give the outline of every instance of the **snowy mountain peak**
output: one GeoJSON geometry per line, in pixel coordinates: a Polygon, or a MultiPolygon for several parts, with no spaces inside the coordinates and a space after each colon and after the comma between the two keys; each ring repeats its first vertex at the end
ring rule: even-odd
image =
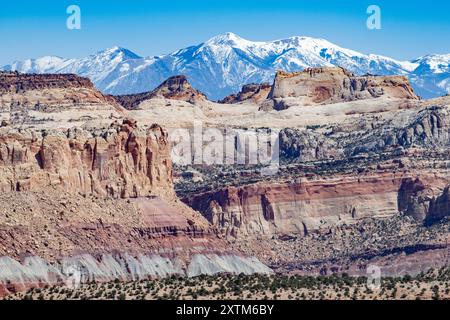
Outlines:
{"type": "Polygon", "coordinates": [[[66,60],[60,57],[56,56],[46,56],[36,59],[28,59],[21,61],[15,61],[10,65],[4,67],[1,69],[8,71],[13,71],[17,70],[24,73],[46,73],[56,68],[65,62],[66,60]]]}
{"type": "Polygon", "coordinates": [[[124,60],[131,59],[139,59],[143,58],[128,49],[118,46],[114,46],[112,47],[98,52],[94,55],[97,56],[108,57],[113,59],[119,57],[124,60]]]}
{"type": "Polygon", "coordinates": [[[209,41],[220,40],[231,40],[236,39],[238,40],[242,38],[232,32],[225,32],[225,33],[217,35],[211,38],[209,41]]]}
{"type": "Polygon", "coordinates": [[[418,64],[418,69],[425,70],[429,72],[438,73],[445,73],[450,72],[450,54],[434,54],[430,55],[427,55],[419,58],[413,61],[418,64]]]}
{"type": "Polygon", "coordinates": [[[212,45],[221,46],[225,45],[234,46],[244,44],[251,43],[250,41],[246,40],[231,32],[226,32],[228,33],[221,34],[214,37],[213,37],[205,42],[204,45],[212,45]]]}

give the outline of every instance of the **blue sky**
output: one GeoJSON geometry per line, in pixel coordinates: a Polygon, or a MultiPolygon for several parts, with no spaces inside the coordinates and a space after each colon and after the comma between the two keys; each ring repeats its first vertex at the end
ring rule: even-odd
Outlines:
{"type": "Polygon", "coordinates": [[[139,0],[116,1],[112,0],[49,0],[31,1],[21,0],[0,3],[0,65],[17,60],[45,55],[57,55],[65,57],[81,57],[115,45],[123,46],[143,56],[163,54],[191,45],[200,43],[217,34],[230,31],[250,40],[271,40],[298,35],[324,38],[339,45],[366,53],[377,53],[400,59],[410,59],[429,53],[450,53],[450,0],[409,1],[403,0],[344,0],[297,0],[293,1],[273,0],[229,0],[221,2],[213,0],[182,1],[178,0],[165,1],[139,0]],[[373,3],[381,7],[382,13],[382,30],[367,30],[366,25],[366,8],[373,3]],[[66,26],[66,8],[72,4],[80,5],[82,15],[82,30],[68,30],[66,26]]]}

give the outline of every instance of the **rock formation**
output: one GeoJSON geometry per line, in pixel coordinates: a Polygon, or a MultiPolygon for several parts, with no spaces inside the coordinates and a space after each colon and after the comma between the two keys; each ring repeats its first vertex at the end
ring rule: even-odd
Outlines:
{"type": "Polygon", "coordinates": [[[302,130],[287,128],[280,131],[279,137],[280,141],[280,156],[286,159],[294,159],[297,161],[311,161],[325,159],[343,158],[344,153],[343,149],[332,139],[328,138],[324,135],[311,130],[302,130]]]}
{"type": "MultiPolygon", "coordinates": [[[[355,177],[349,176],[336,176],[332,178],[311,180],[303,178],[298,181],[271,183],[261,183],[238,187],[230,187],[215,191],[189,196],[185,200],[190,206],[199,211],[213,224],[222,229],[225,234],[240,238],[248,236],[264,236],[269,238],[275,235],[291,234],[303,236],[311,232],[322,230],[328,230],[337,226],[355,223],[363,218],[378,218],[396,215],[400,211],[407,211],[410,215],[419,216],[423,220],[428,216],[428,212],[423,212],[423,216],[412,210],[413,201],[417,201],[417,192],[421,189],[410,183],[414,173],[377,173],[355,177]]],[[[421,177],[430,189],[441,190],[450,182],[450,176],[432,176],[421,177]]]]}
{"type": "MultiPolygon", "coordinates": [[[[19,290],[50,284],[63,284],[70,280],[75,269],[82,277],[81,282],[122,280],[126,281],[149,277],[161,277],[173,274],[192,276],[204,273],[231,272],[239,273],[272,272],[257,259],[241,254],[238,250],[229,249],[215,229],[199,214],[178,200],[173,190],[172,165],[167,131],[155,124],[140,125],[127,116],[127,111],[111,99],[98,92],[88,80],[71,75],[24,75],[8,73],[1,75],[0,107],[2,119],[0,130],[0,191],[0,296],[19,290]]],[[[166,88],[173,94],[181,93],[175,87],[185,87],[184,79],[174,79],[166,88]]],[[[159,92],[166,92],[162,86],[159,92]]]]}
{"type": "Polygon", "coordinates": [[[76,75],[70,74],[22,74],[14,72],[4,72],[0,71],[0,93],[3,94],[12,92],[17,93],[24,93],[25,91],[49,89],[85,88],[94,89],[94,86],[89,79],[80,77],[76,75]]]}
{"type": "MultiPolygon", "coordinates": [[[[428,259],[424,266],[441,265],[438,258],[446,248],[444,227],[450,212],[448,189],[450,183],[448,146],[450,100],[446,97],[430,101],[419,101],[404,77],[357,77],[341,68],[319,68],[291,74],[278,73],[273,86],[260,85],[249,85],[223,103],[239,102],[239,107],[210,102],[181,76],[170,78],[154,91],[130,96],[106,97],[84,79],[69,75],[40,76],[5,73],[0,96],[0,207],[0,266],[0,294],[65,280],[67,266],[82,269],[86,280],[108,281],[117,278],[125,280],[174,274],[191,275],[221,272],[271,272],[259,259],[275,268],[282,264],[283,270],[305,272],[345,271],[349,264],[356,275],[367,261],[391,261],[394,265],[386,268],[395,274],[396,266],[418,258],[411,270],[420,270],[422,259],[428,259]],[[203,131],[218,127],[216,132],[239,133],[230,148],[247,145],[246,140],[259,143],[258,135],[270,129],[279,133],[279,141],[269,141],[268,146],[279,145],[279,160],[267,171],[262,163],[171,166],[169,137],[165,130],[154,123],[162,120],[190,131],[192,120],[202,120],[203,131]],[[409,248],[403,248],[399,243],[407,237],[409,248]],[[335,238],[344,249],[333,250],[335,238]],[[352,244],[357,233],[362,244],[352,244]],[[279,111],[264,112],[265,106],[279,111]],[[375,225],[374,229],[365,229],[366,224],[375,225]],[[402,262],[401,252],[409,256],[402,262]]],[[[247,159],[264,153],[267,146],[257,144],[240,154],[247,159]]]]}
{"type": "Polygon", "coordinates": [[[267,83],[261,84],[248,84],[243,86],[240,92],[236,94],[232,94],[219,101],[219,103],[229,104],[233,104],[241,102],[247,102],[249,101],[254,103],[259,104],[265,100],[268,96],[271,90],[271,85],[267,83]]]}
{"type": "Polygon", "coordinates": [[[114,103],[114,100],[105,96],[97,90],[89,79],[70,74],[43,74],[35,75],[4,72],[0,72],[0,107],[5,108],[10,104],[12,106],[37,107],[44,108],[47,103],[51,105],[78,104],[85,104],[114,103]]]}
{"type": "Polygon", "coordinates": [[[268,101],[263,104],[263,109],[269,109],[282,110],[287,108],[291,105],[317,105],[348,101],[377,98],[382,96],[386,97],[402,99],[418,99],[411,86],[407,78],[402,76],[356,76],[342,68],[327,68],[308,68],[301,72],[288,73],[280,71],[276,74],[274,82],[268,97],[268,101]]]}
{"type": "Polygon", "coordinates": [[[88,194],[95,194],[103,197],[124,198],[145,196],[168,193],[172,190],[172,172],[170,156],[170,148],[166,132],[156,125],[146,130],[138,129],[135,122],[127,119],[120,123],[113,123],[109,129],[95,133],[76,129],[69,129],[65,132],[55,131],[34,132],[30,130],[18,132],[8,128],[2,130],[0,137],[0,188],[1,192],[20,191],[35,191],[47,186],[57,186],[67,191],[88,194]]]}
{"type": "Polygon", "coordinates": [[[428,211],[426,215],[426,222],[430,224],[438,222],[443,218],[450,216],[450,186],[447,186],[439,196],[432,198],[429,202],[429,207],[428,211]]]}
{"type": "Polygon", "coordinates": [[[181,75],[178,76],[170,77],[155,89],[152,91],[139,94],[135,94],[118,96],[113,97],[124,107],[129,110],[135,109],[143,101],[156,98],[161,98],[185,101],[194,104],[202,101],[206,101],[207,99],[205,95],[192,87],[185,76],[181,75]]]}
{"type": "Polygon", "coordinates": [[[125,116],[124,110],[115,100],[105,96],[95,88],[89,79],[69,74],[44,75],[32,75],[12,73],[0,73],[0,118],[12,126],[50,128],[68,128],[82,125],[89,121],[99,123],[106,121],[110,122],[125,116]]]}

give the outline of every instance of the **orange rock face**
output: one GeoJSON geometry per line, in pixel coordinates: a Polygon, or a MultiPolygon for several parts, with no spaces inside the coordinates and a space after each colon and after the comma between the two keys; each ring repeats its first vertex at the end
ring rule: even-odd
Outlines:
{"type": "Polygon", "coordinates": [[[105,197],[124,198],[172,193],[172,167],[170,159],[170,150],[166,132],[158,126],[145,130],[136,128],[134,124],[125,120],[123,124],[115,124],[108,130],[97,135],[81,130],[68,130],[65,134],[60,132],[50,132],[40,135],[36,132],[30,131],[19,132],[10,130],[0,136],[0,191],[5,192],[12,191],[39,190],[47,186],[58,186],[67,191],[78,192],[85,194],[93,194],[105,197]]]}

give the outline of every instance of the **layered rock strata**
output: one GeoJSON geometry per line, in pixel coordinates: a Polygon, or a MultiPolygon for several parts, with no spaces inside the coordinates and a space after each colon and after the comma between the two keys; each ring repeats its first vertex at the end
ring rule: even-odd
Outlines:
{"type": "Polygon", "coordinates": [[[418,97],[414,92],[407,78],[402,76],[374,76],[370,75],[362,76],[356,76],[342,68],[325,68],[308,68],[301,72],[288,73],[280,71],[276,74],[275,79],[267,100],[263,105],[263,109],[272,109],[280,110],[288,108],[291,105],[320,105],[341,102],[376,98],[384,96],[385,97],[401,99],[418,99],[418,97]]]}
{"type": "Polygon", "coordinates": [[[220,190],[189,196],[185,199],[186,203],[202,213],[212,223],[228,235],[241,238],[248,236],[260,236],[269,238],[275,235],[292,234],[302,236],[315,231],[326,231],[332,228],[353,223],[365,218],[382,218],[392,216],[404,211],[413,216],[417,216],[425,219],[430,213],[424,208],[423,213],[418,213],[412,210],[413,202],[416,197],[416,185],[410,182],[418,179],[430,189],[429,194],[438,196],[450,181],[449,173],[416,173],[403,171],[396,172],[384,172],[364,174],[355,176],[348,175],[329,177],[325,179],[314,179],[302,178],[295,181],[260,183],[236,187],[227,187],[220,190]]]}
{"type": "Polygon", "coordinates": [[[0,188],[1,192],[18,191],[35,191],[47,186],[57,186],[67,191],[119,198],[136,197],[162,193],[170,193],[172,186],[172,172],[170,156],[170,148],[166,132],[156,125],[146,130],[137,128],[136,124],[131,120],[126,120],[121,123],[114,123],[105,131],[93,132],[76,129],[69,129],[65,131],[41,131],[23,130],[19,131],[7,127],[1,129],[0,140],[0,175],[1,179],[0,188]]]}
{"type": "MultiPolygon", "coordinates": [[[[204,273],[231,272],[239,273],[270,272],[268,268],[257,260],[229,248],[214,228],[199,214],[178,200],[173,189],[172,166],[167,132],[157,125],[138,126],[135,120],[126,117],[127,111],[110,97],[106,97],[94,88],[90,81],[73,75],[26,75],[9,73],[1,75],[0,109],[2,122],[0,129],[0,236],[0,295],[49,284],[65,284],[78,276],[77,283],[90,281],[135,280],[140,278],[164,276],[175,274],[193,276],[204,273]]],[[[184,85],[180,78],[168,87],[184,85]]]]}
{"type": "Polygon", "coordinates": [[[71,279],[74,270],[83,278],[79,281],[111,281],[115,279],[132,280],[141,278],[174,274],[193,276],[203,273],[232,272],[240,273],[271,272],[268,268],[255,259],[227,249],[226,244],[202,216],[178,201],[173,191],[172,178],[172,165],[169,155],[170,149],[166,132],[156,125],[146,129],[139,128],[134,121],[126,119],[121,122],[113,123],[108,130],[89,131],[77,129],[49,131],[13,130],[6,128],[1,136],[0,171],[2,196],[0,202],[3,209],[0,214],[0,293],[5,294],[32,287],[64,282],[71,279]]]}

